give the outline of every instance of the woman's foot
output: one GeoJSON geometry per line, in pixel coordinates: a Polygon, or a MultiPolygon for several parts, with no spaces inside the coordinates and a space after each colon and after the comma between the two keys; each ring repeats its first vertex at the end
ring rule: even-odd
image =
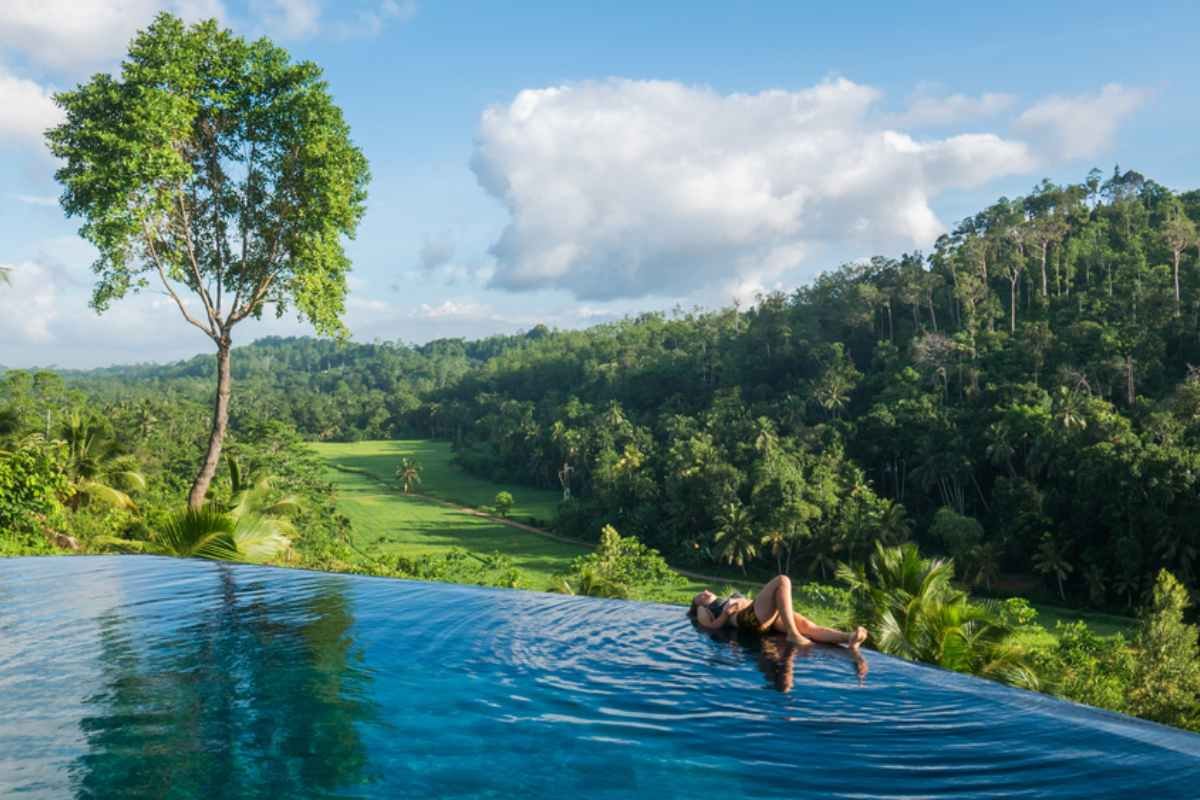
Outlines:
{"type": "Polygon", "coordinates": [[[868,632],[865,627],[859,626],[850,634],[846,645],[852,649],[858,648],[868,637],[868,632]]]}
{"type": "Polygon", "coordinates": [[[793,635],[788,635],[787,639],[790,644],[797,646],[807,646],[812,644],[812,641],[808,638],[801,634],[793,635]]]}

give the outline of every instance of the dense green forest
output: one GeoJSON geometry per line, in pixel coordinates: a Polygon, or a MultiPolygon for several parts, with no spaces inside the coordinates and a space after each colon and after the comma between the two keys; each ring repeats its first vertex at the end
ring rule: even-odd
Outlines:
{"type": "MultiPolygon", "coordinates": [[[[1106,179],[1094,170],[1080,185],[1042,184],[1025,197],[1000,200],[942,237],[931,252],[845,265],[790,294],[766,295],[750,308],[650,314],[580,331],[534,331],[480,341],[442,340],[419,347],[388,343],[342,345],[313,339],[267,339],[235,351],[233,430],[266,419],[289,422],[307,438],[340,440],[422,435],[453,440],[462,464],[479,474],[561,489],[565,499],[556,526],[569,535],[591,537],[606,523],[690,564],[722,562],[829,577],[836,561],[861,559],[875,540],[906,541],[955,557],[960,575],[981,588],[1047,592],[1076,604],[1117,609],[1135,606],[1163,566],[1194,587],[1200,518],[1200,306],[1200,192],[1176,194],[1133,171],[1116,170],[1106,179]]],[[[65,376],[92,396],[114,402],[135,387],[153,403],[177,396],[198,404],[211,398],[212,356],[171,365],[115,368],[65,376]]]]}

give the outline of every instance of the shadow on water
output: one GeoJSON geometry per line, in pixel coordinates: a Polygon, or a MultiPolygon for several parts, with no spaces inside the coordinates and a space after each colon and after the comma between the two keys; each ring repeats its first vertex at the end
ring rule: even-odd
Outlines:
{"type": "Polygon", "coordinates": [[[101,689],[86,699],[80,726],[88,748],[69,768],[73,787],[78,798],[167,798],[320,797],[343,793],[374,782],[359,725],[379,720],[370,693],[371,678],[349,633],[354,619],[349,599],[338,585],[325,582],[303,595],[274,598],[253,580],[241,585],[231,571],[222,568],[219,603],[201,614],[183,612],[195,623],[148,638],[145,620],[128,619],[117,609],[101,616],[99,665],[103,675],[101,689]]]}

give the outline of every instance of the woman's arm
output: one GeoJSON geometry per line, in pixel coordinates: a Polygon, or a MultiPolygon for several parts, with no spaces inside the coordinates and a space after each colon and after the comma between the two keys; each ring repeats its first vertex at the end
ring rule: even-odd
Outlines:
{"type": "Polygon", "coordinates": [[[728,610],[723,610],[720,615],[714,618],[711,612],[708,608],[702,606],[697,609],[697,621],[704,627],[710,629],[719,629],[724,626],[728,618],[728,610]]]}

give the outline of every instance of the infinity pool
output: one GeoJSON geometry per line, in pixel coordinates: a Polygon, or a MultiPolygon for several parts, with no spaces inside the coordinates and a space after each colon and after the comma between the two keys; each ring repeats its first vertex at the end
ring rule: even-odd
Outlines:
{"type": "Polygon", "coordinates": [[[771,641],[764,647],[716,640],[694,629],[676,607],[144,557],[72,557],[0,560],[0,796],[40,798],[479,798],[649,798],[1100,797],[1193,798],[1200,794],[1200,737],[871,653],[869,677],[861,685],[843,651],[821,647],[791,659],[771,641]]]}

